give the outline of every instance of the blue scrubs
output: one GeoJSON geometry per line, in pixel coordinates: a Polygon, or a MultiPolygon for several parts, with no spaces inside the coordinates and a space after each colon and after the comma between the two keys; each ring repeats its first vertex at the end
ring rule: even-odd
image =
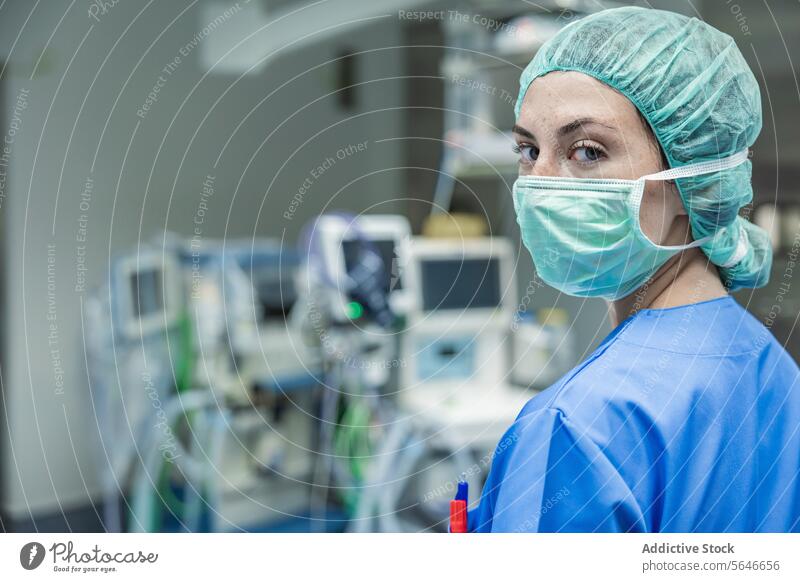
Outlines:
{"type": "Polygon", "coordinates": [[[528,403],[498,445],[479,507],[469,513],[469,531],[489,532],[800,532],[800,370],[770,332],[730,296],[685,306],[658,310],[643,310],[621,323],[586,361],[528,403]]]}

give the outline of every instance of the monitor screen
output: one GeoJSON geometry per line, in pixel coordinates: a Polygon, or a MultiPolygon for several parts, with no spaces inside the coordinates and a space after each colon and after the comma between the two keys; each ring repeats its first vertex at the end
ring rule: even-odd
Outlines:
{"type": "Polygon", "coordinates": [[[135,318],[140,319],[159,313],[163,310],[164,305],[162,293],[163,293],[161,282],[162,277],[162,273],[160,269],[151,268],[146,270],[136,271],[131,274],[131,282],[133,302],[133,314],[135,318]]]}
{"type": "Polygon", "coordinates": [[[297,299],[297,292],[289,269],[271,269],[262,269],[251,271],[251,278],[256,295],[255,299],[259,308],[261,321],[276,319],[284,322],[297,299]]]}
{"type": "Polygon", "coordinates": [[[349,272],[351,272],[359,259],[359,253],[361,246],[374,249],[382,259],[384,270],[382,287],[386,293],[402,289],[402,279],[399,272],[399,266],[396,255],[395,246],[395,241],[390,239],[386,240],[378,240],[362,241],[355,239],[342,241],[342,251],[344,255],[345,263],[345,269],[349,272]]]}
{"type": "Polygon", "coordinates": [[[426,259],[421,262],[422,294],[423,310],[487,308],[498,307],[501,302],[500,266],[498,258],[482,257],[483,258],[433,259],[426,259]]]}
{"type": "Polygon", "coordinates": [[[272,252],[252,253],[248,251],[244,253],[237,259],[242,269],[249,277],[255,293],[256,313],[262,323],[273,319],[281,321],[285,321],[297,300],[297,290],[295,286],[294,275],[299,263],[297,257],[286,252],[272,252]]]}

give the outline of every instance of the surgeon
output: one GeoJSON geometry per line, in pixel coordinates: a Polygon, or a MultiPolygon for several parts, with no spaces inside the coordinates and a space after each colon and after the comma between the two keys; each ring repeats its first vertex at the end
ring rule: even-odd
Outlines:
{"type": "Polygon", "coordinates": [[[569,24],[538,51],[522,74],[514,133],[520,161],[513,197],[519,228],[540,278],[566,295],[607,300],[614,330],[586,360],[526,405],[499,445],[478,507],[469,513],[468,529],[480,532],[800,532],[800,373],[795,363],[767,329],[728,294],[733,290],[765,286],[770,275],[771,249],[767,235],[739,213],[752,200],[750,150],[761,128],[759,85],[732,39],[701,21],[665,11],[630,7],[604,11],[569,24]]]}

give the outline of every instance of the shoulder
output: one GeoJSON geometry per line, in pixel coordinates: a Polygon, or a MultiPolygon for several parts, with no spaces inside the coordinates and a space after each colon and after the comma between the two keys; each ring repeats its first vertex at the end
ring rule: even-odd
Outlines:
{"type": "Polygon", "coordinates": [[[567,457],[572,459],[571,466],[585,466],[589,464],[588,458],[597,456],[598,447],[592,442],[581,428],[574,425],[561,410],[546,406],[533,409],[524,410],[506,432],[495,449],[492,461],[492,476],[497,485],[503,483],[506,492],[517,487],[512,484],[521,479],[519,487],[528,488],[530,484],[544,478],[554,460],[565,456],[564,451],[568,451],[567,457]]]}
{"type": "Polygon", "coordinates": [[[680,408],[683,399],[671,398],[676,383],[674,369],[686,369],[681,356],[666,359],[652,358],[650,354],[633,353],[615,341],[606,346],[549,388],[538,394],[527,403],[518,417],[516,438],[522,438],[527,425],[547,423],[560,427],[564,436],[570,433],[582,442],[584,448],[598,448],[606,452],[609,447],[617,448],[621,439],[629,441],[626,446],[636,447],[643,435],[655,436],[662,432],[664,407],[680,408]]]}
{"type": "Polygon", "coordinates": [[[570,422],[580,424],[584,417],[596,415],[605,411],[610,407],[628,409],[647,397],[649,384],[668,381],[665,375],[652,376],[652,359],[649,354],[634,353],[614,340],[563,377],[552,386],[541,392],[528,401],[521,412],[520,417],[551,410],[551,414],[557,413],[570,422]]]}

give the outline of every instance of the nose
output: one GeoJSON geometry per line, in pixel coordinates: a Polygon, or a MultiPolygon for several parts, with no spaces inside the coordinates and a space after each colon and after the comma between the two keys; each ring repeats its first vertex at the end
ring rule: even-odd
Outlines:
{"type": "Polygon", "coordinates": [[[531,169],[530,175],[544,177],[553,177],[561,175],[561,160],[563,156],[556,150],[547,147],[547,151],[541,149],[535,163],[531,169]]]}

